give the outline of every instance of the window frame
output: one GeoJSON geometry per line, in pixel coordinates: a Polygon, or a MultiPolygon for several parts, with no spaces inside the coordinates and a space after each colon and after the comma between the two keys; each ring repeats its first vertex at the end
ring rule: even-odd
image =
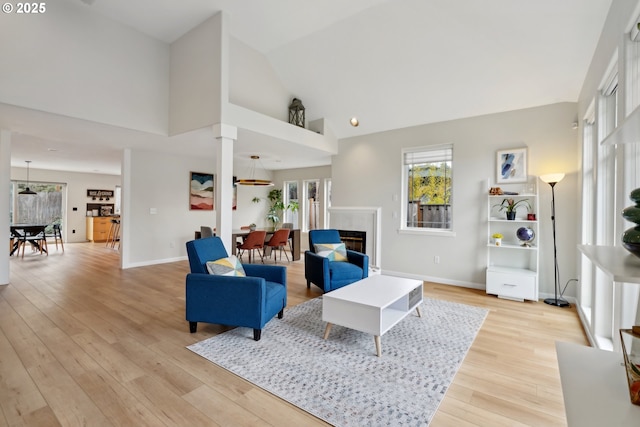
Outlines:
{"type": "Polygon", "coordinates": [[[429,235],[455,237],[456,233],[454,227],[453,203],[454,197],[453,185],[454,179],[454,143],[446,143],[442,144],[403,148],[401,151],[400,161],[401,173],[401,197],[400,202],[401,206],[400,223],[399,233],[406,234],[429,235]],[[405,164],[405,159],[407,154],[414,153],[431,151],[431,152],[444,150],[450,150],[451,162],[451,191],[449,207],[451,211],[450,216],[450,228],[410,227],[407,220],[408,210],[408,190],[407,186],[409,169],[405,164]]]}

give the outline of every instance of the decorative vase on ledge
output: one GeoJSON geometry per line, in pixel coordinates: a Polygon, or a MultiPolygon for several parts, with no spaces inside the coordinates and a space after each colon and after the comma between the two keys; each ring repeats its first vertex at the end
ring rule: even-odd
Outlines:
{"type": "Polygon", "coordinates": [[[630,194],[630,198],[635,204],[635,206],[631,206],[623,209],[622,214],[623,218],[638,225],[624,231],[622,238],[623,247],[636,256],[640,258],[640,188],[633,190],[630,194]]]}
{"type": "Polygon", "coordinates": [[[631,403],[635,405],[640,405],[640,326],[633,326],[633,329],[621,329],[620,334],[622,351],[624,359],[630,396],[631,403]]]}

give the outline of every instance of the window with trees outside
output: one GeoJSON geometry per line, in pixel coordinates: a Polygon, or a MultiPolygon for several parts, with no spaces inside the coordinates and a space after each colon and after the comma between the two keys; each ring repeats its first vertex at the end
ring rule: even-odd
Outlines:
{"type": "Polygon", "coordinates": [[[304,220],[303,229],[304,232],[319,228],[320,203],[319,198],[319,191],[320,182],[317,178],[313,180],[307,180],[303,181],[303,196],[304,200],[303,209],[303,216],[304,220]]]}
{"type": "MultiPolygon", "coordinates": [[[[293,203],[299,207],[298,190],[298,181],[285,181],[284,184],[283,200],[286,207],[293,203]]],[[[287,209],[284,213],[284,219],[283,223],[292,223],[292,228],[296,229],[299,228],[298,221],[298,210],[287,209]]]]}
{"type": "Polygon", "coordinates": [[[402,229],[411,230],[429,230],[452,231],[452,211],[451,207],[452,193],[452,170],[453,148],[451,144],[428,147],[423,147],[403,150],[403,190],[404,208],[402,229]]]}

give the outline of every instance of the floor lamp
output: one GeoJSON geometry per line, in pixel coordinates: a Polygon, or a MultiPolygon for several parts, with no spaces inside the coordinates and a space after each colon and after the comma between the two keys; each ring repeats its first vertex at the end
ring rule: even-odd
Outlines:
{"type": "Polygon", "coordinates": [[[540,179],[550,185],[552,190],[552,211],[551,218],[552,222],[553,238],[554,273],[554,282],[555,298],[548,298],[543,301],[547,304],[554,305],[560,307],[569,307],[570,305],[568,301],[558,297],[559,289],[559,270],[557,258],[556,233],[555,212],[555,185],[563,179],[565,175],[564,173],[554,173],[540,176],[540,179]]]}

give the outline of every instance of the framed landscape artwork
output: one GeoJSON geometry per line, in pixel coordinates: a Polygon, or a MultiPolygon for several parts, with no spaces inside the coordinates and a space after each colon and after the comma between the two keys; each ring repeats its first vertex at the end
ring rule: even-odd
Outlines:
{"type": "Polygon", "coordinates": [[[527,148],[519,148],[517,149],[497,150],[496,173],[496,183],[521,183],[527,181],[527,148]]]}
{"type": "Polygon", "coordinates": [[[190,210],[214,210],[214,175],[212,174],[196,172],[190,172],[190,192],[189,196],[190,202],[190,210]]]}

